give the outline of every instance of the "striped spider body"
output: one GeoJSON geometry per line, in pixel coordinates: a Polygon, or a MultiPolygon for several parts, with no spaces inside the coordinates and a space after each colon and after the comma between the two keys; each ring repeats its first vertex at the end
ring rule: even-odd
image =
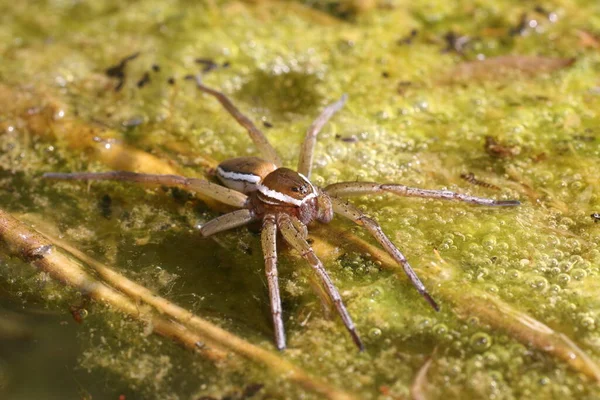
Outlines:
{"type": "Polygon", "coordinates": [[[326,107],[309,128],[302,146],[297,171],[283,167],[280,158],[263,133],[222,93],[203,85],[198,77],[196,81],[198,89],[216,98],[238,123],[246,129],[263,157],[242,157],[230,159],[220,163],[216,170],[216,176],[223,185],[204,180],[171,175],[142,174],[125,171],[116,171],[100,173],[45,173],[44,178],[70,180],[114,180],[156,184],[179,187],[199,193],[238,209],[206,222],[199,231],[205,237],[230,229],[256,222],[262,222],[261,239],[273,321],[276,347],[281,350],[286,347],[277,269],[277,236],[279,235],[307,261],[320,280],[357,347],[362,350],[364,346],[339,292],[307,240],[308,230],[307,225],[313,222],[329,223],[335,214],[347,218],[366,229],[403,269],[413,286],[430,304],[435,310],[440,309],[402,253],[387,236],[377,222],[349,203],[345,197],[378,193],[389,193],[401,196],[455,200],[473,204],[489,206],[517,206],[520,202],[513,200],[496,200],[476,197],[443,190],[420,189],[392,183],[384,184],[373,182],[342,182],[319,188],[310,182],[311,168],[316,137],[324,125],[345,103],[346,96],[326,107]]]}

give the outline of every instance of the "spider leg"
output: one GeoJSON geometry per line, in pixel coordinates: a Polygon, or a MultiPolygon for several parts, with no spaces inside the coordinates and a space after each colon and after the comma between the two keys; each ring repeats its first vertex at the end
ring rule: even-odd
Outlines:
{"type": "Polygon", "coordinates": [[[364,346],[357,332],[351,317],[348,312],[337,289],[325,269],[323,265],[303,236],[302,232],[298,231],[295,225],[292,221],[292,217],[286,214],[278,214],[277,219],[277,223],[285,240],[296,250],[300,253],[303,258],[307,260],[320,279],[329,296],[333,302],[347,329],[350,333],[354,342],[360,351],[364,350],[364,346]]]}
{"type": "Polygon", "coordinates": [[[247,196],[242,193],[236,191],[205,180],[172,175],[161,175],[137,173],[126,171],[110,171],[112,172],[88,173],[84,172],[76,173],[46,173],[41,176],[47,179],[70,180],[102,180],[129,181],[141,183],[158,184],[173,187],[178,187],[197,192],[223,203],[239,208],[244,207],[247,201],[247,196]]]}
{"type": "Polygon", "coordinates": [[[280,350],[286,349],[286,342],[282,314],[282,308],[278,281],[276,241],[277,227],[276,220],[274,215],[266,215],[263,220],[263,224],[261,236],[261,242],[265,264],[265,269],[269,291],[271,308],[271,312],[273,320],[274,331],[276,347],[280,350]]]}
{"type": "Polygon", "coordinates": [[[301,150],[299,159],[298,172],[309,178],[311,173],[314,148],[318,134],[329,119],[338,111],[343,107],[347,99],[347,95],[345,93],[338,101],[327,106],[312,124],[307,131],[301,150]]]}
{"type": "Polygon", "coordinates": [[[353,196],[386,192],[392,193],[400,196],[411,197],[432,198],[448,200],[456,200],[477,205],[494,206],[517,206],[521,203],[516,200],[497,200],[472,196],[445,190],[434,190],[424,189],[395,184],[382,184],[371,182],[340,182],[328,186],[323,190],[331,196],[353,196]]]}
{"type": "Polygon", "coordinates": [[[343,216],[366,228],[399,265],[401,265],[404,271],[413,285],[417,290],[430,304],[437,312],[440,308],[427,291],[427,290],[414,271],[403,254],[390,240],[385,234],[379,224],[352,205],[332,196],[331,200],[334,212],[343,216]]]}
{"type": "Polygon", "coordinates": [[[248,209],[242,209],[224,214],[209,221],[202,225],[199,232],[205,237],[210,236],[216,233],[242,226],[247,224],[256,220],[254,213],[248,209]]]}
{"type": "Polygon", "coordinates": [[[276,166],[280,167],[282,164],[279,156],[262,131],[256,127],[252,121],[242,113],[239,110],[226,95],[218,91],[203,85],[199,76],[198,75],[194,77],[198,89],[215,97],[236,121],[247,130],[252,140],[264,157],[269,161],[273,162],[276,166]]]}

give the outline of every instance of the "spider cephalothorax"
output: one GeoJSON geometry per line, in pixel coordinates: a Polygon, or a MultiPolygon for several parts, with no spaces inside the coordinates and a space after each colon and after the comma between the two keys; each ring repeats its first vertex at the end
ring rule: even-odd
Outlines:
{"type": "Polygon", "coordinates": [[[200,230],[203,237],[257,221],[262,221],[261,241],[264,256],[277,349],[282,349],[286,347],[278,280],[276,241],[278,229],[284,239],[306,259],[318,276],[357,346],[362,350],[363,344],[338,291],[328,275],[323,265],[307,241],[307,225],[314,221],[329,223],[335,213],[343,216],[366,228],[379,243],[405,271],[412,284],[437,311],[438,307],[400,250],[394,245],[375,221],[342,198],[348,196],[387,192],[403,196],[457,200],[469,203],[490,206],[514,206],[520,203],[512,200],[500,201],[470,196],[443,190],[431,190],[414,188],[396,184],[382,184],[371,182],[345,182],[332,184],[322,189],[315,186],[310,182],[311,165],[316,137],[323,126],[345,103],[346,95],[326,108],[308,130],[302,147],[297,171],[282,167],[279,157],[262,132],[245,116],[239,111],[225,95],[203,85],[198,78],[196,82],[199,89],[215,97],[248,132],[264,158],[252,157],[243,157],[226,160],[217,167],[216,176],[226,187],[204,180],[171,175],[141,174],[123,171],[100,173],[47,173],[43,177],[57,179],[96,180],[118,180],[151,183],[180,187],[195,191],[239,209],[213,219],[202,226],[200,230]]]}

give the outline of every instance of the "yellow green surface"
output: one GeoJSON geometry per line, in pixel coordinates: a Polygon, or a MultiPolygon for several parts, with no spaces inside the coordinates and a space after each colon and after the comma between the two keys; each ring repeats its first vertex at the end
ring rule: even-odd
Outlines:
{"type": "MultiPolygon", "coordinates": [[[[0,10],[0,208],[71,245],[178,304],[361,399],[599,398],[600,356],[600,226],[589,215],[600,211],[600,2],[555,0],[539,3],[480,1],[359,1],[334,2],[98,1],[2,2],[0,10]],[[346,221],[334,220],[337,241],[315,226],[315,246],[339,288],[368,348],[358,354],[335,313],[328,318],[315,291],[309,269],[291,250],[281,250],[280,269],[285,322],[290,348],[281,355],[275,351],[258,233],[244,228],[203,240],[195,227],[226,210],[194,198],[187,192],[114,183],[59,183],[40,180],[41,173],[122,169],[203,177],[218,160],[257,153],[245,133],[214,99],[201,94],[183,77],[201,70],[197,57],[229,65],[206,74],[204,82],[227,93],[245,113],[262,127],[289,167],[295,167],[304,132],[322,108],[347,92],[350,101],[320,134],[312,181],[320,185],[346,180],[370,180],[453,190],[489,197],[522,200],[521,208],[492,209],[448,202],[375,196],[354,201],[377,219],[420,274],[443,309],[436,314],[393,266],[355,242],[369,237],[346,221]],[[116,92],[117,80],[106,75],[106,70],[138,51],[140,55],[127,64],[125,85],[116,92]],[[447,51],[447,33],[470,37],[463,51],[447,51]],[[460,178],[466,172],[498,188],[479,186],[460,178]],[[484,146],[489,135],[507,152],[484,146]],[[137,83],[147,71],[151,81],[139,89],[137,83]],[[484,65],[466,63],[487,57],[484,65]]],[[[95,398],[159,399],[242,398],[256,385],[264,385],[253,398],[317,398],[321,396],[232,353],[229,362],[214,364],[152,332],[152,327],[91,301],[4,252],[0,256],[0,398],[95,398]],[[68,311],[75,306],[89,312],[79,325],[68,311]]]]}

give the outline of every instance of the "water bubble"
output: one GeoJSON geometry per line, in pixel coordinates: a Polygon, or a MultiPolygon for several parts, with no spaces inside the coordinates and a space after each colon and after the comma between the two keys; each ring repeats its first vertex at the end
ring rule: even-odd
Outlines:
{"type": "Polygon", "coordinates": [[[495,236],[493,235],[487,235],[483,238],[482,243],[483,248],[489,251],[494,249],[495,246],[497,241],[495,236]]]}
{"type": "Polygon", "coordinates": [[[382,288],[378,287],[375,287],[370,293],[370,297],[374,299],[375,298],[380,297],[383,293],[384,292],[382,288]]]}
{"type": "Polygon", "coordinates": [[[587,272],[584,270],[580,268],[574,268],[570,273],[571,276],[576,280],[580,280],[584,279],[587,275],[587,272]]]}
{"type": "Polygon", "coordinates": [[[544,291],[548,286],[548,282],[544,277],[540,276],[536,276],[528,280],[528,284],[530,287],[539,291],[544,291]]]}
{"type": "Polygon", "coordinates": [[[440,336],[441,336],[445,335],[448,331],[448,327],[444,324],[438,324],[433,327],[433,331],[435,335],[440,336]]]}
{"type": "Polygon", "coordinates": [[[510,269],[512,270],[508,271],[508,277],[511,279],[517,280],[518,279],[521,277],[521,272],[515,269],[510,269]]]}
{"type": "Polygon", "coordinates": [[[485,289],[486,291],[490,293],[497,294],[499,291],[498,287],[494,285],[487,285],[485,289]]]}
{"type": "Polygon", "coordinates": [[[559,294],[562,289],[559,285],[554,284],[552,285],[551,285],[549,289],[551,292],[557,294],[558,292],[559,294]]]}
{"type": "Polygon", "coordinates": [[[470,339],[470,344],[473,349],[478,352],[482,352],[490,348],[492,343],[492,339],[487,333],[483,332],[478,332],[473,335],[470,339]]]}
{"type": "Polygon", "coordinates": [[[381,337],[382,333],[381,329],[377,328],[373,328],[369,330],[368,336],[372,339],[376,339],[380,337],[381,337]]]}
{"type": "Polygon", "coordinates": [[[558,275],[556,279],[559,284],[564,287],[565,286],[569,283],[571,279],[570,275],[569,275],[565,273],[562,273],[558,275]]]}
{"type": "Polygon", "coordinates": [[[594,330],[595,328],[595,321],[592,317],[586,316],[584,316],[584,317],[580,319],[579,323],[582,328],[589,330],[594,330]]]}
{"type": "Polygon", "coordinates": [[[419,322],[419,328],[424,329],[426,329],[432,325],[432,323],[431,319],[427,318],[422,318],[419,322]]]}

